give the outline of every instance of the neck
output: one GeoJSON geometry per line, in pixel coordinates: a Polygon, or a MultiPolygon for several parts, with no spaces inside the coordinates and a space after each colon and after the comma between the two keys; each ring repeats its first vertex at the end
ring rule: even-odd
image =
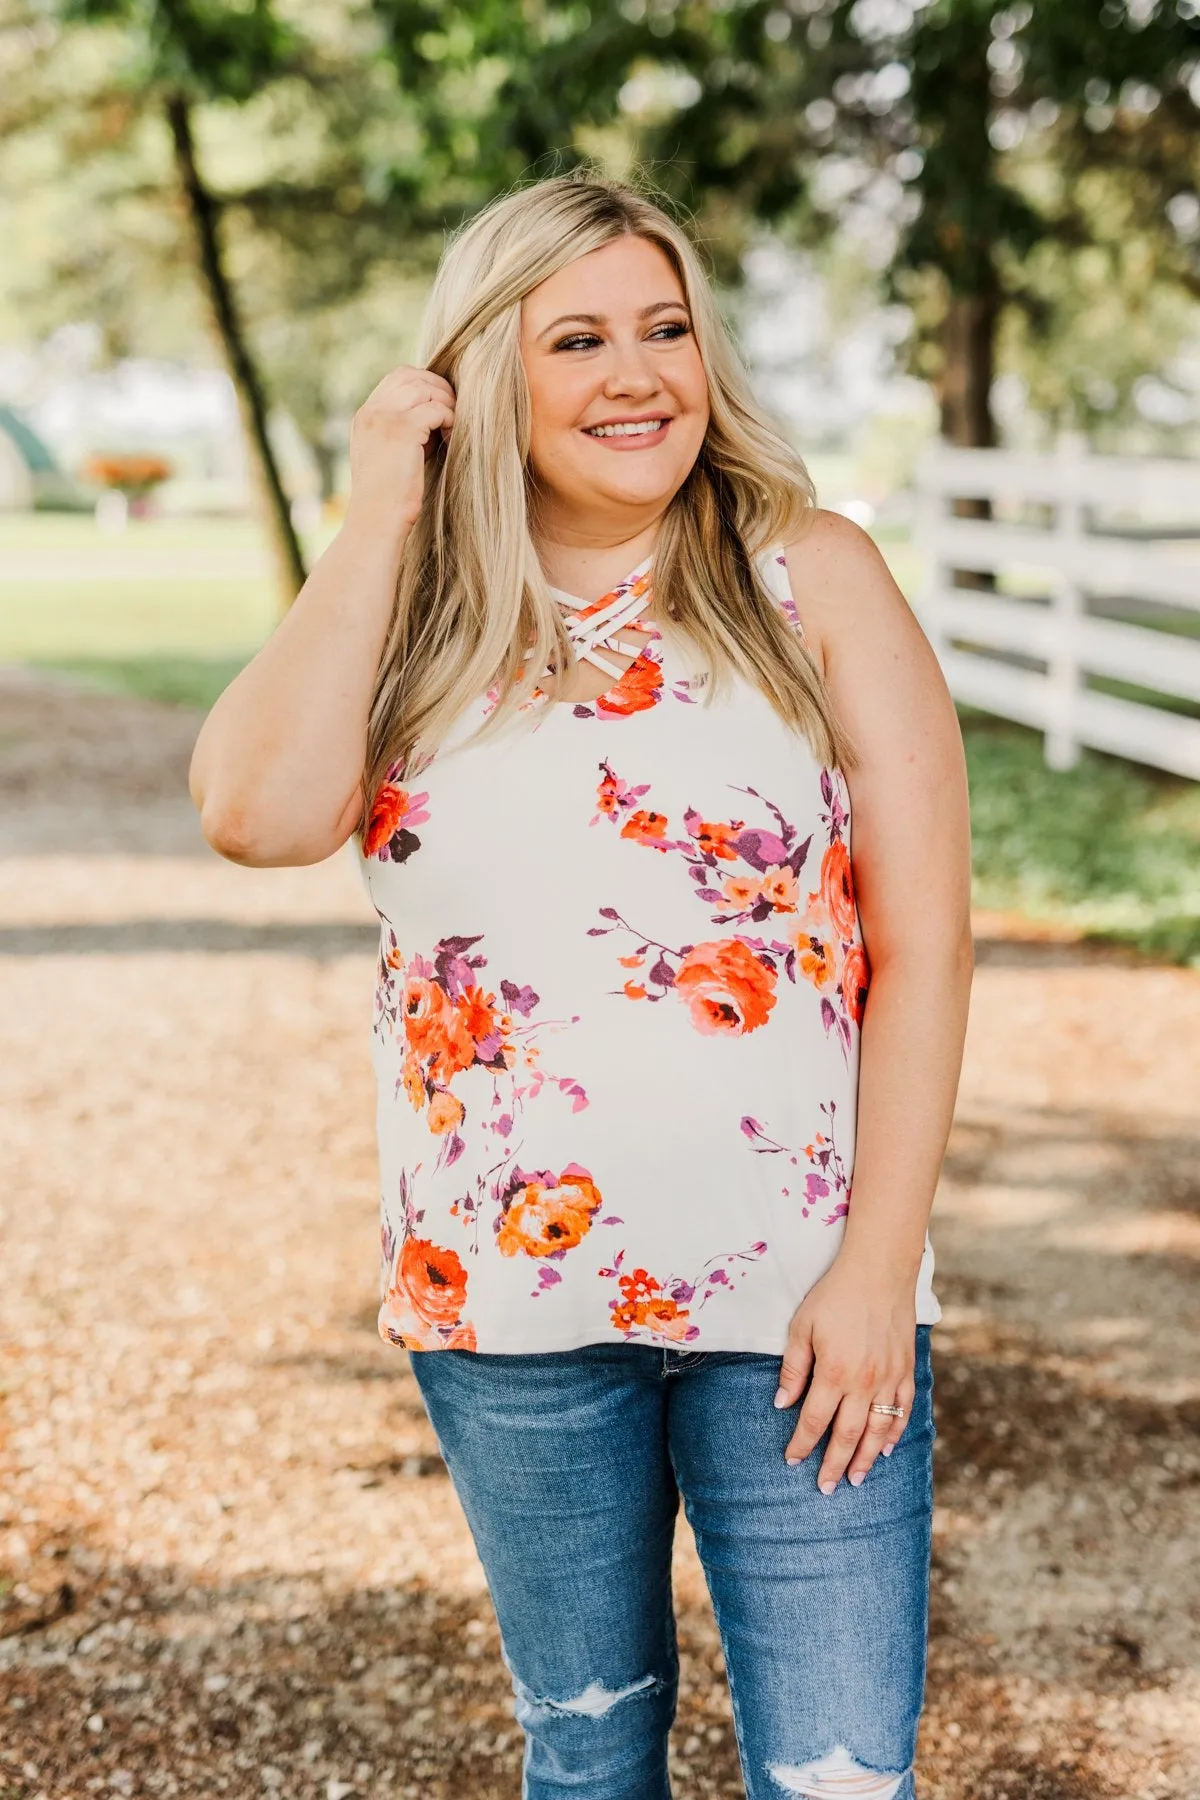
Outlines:
{"type": "Polygon", "coordinates": [[[590,603],[610,590],[653,551],[661,524],[660,514],[651,520],[634,528],[616,526],[612,531],[590,531],[556,520],[550,529],[538,532],[535,539],[539,558],[548,583],[590,603]]]}

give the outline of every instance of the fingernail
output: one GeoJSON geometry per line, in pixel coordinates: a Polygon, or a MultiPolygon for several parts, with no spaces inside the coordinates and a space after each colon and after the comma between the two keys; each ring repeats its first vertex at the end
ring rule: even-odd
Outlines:
{"type": "Polygon", "coordinates": [[[804,1459],[797,1456],[785,1456],[785,1461],[789,1467],[798,1467],[804,1459]]]}
{"type": "Polygon", "coordinates": [[[850,1474],[848,1478],[851,1485],[857,1488],[862,1485],[865,1478],[865,1471],[857,1471],[850,1474]]]}
{"type": "Polygon", "coordinates": [[[776,1392],[774,1397],[773,1404],[776,1409],[781,1409],[789,1406],[789,1397],[787,1391],[781,1386],[776,1392]]]}
{"type": "Polygon", "coordinates": [[[818,1482],[818,1487],[822,1494],[828,1496],[833,1494],[836,1487],[836,1482],[829,1480],[818,1482]]]}
{"type": "Polygon", "coordinates": [[[881,1453],[886,1457],[890,1456],[895,1448],[894,1444],[890,1443],[883,1446],[881,1453]]]}

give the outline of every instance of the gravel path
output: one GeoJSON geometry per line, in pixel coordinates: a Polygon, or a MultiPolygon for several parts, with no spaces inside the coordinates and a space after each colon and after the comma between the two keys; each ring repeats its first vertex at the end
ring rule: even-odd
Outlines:
{"type": "MultiPolygon", "coordinates": [[[[368,1043],[373,919],[348,856],[308,871],[243,871],[221,863],[202,843],[184,785],[196,715],[85,692],[52,677],[0,670],[0,1230],[4,1272],[0,1380],[0,1800],[80,1800],[92,1794],[339,1800],[514,1800],[520,1752],[482,1577],[403,1357],[375,1338],[376,1204],[368,1043]]],[[[979,915],[976,987],[964,1082],[934,1219],[945,1321],[935,1332],[939,1436],[935,1611],[920,1767],[923,1800],[1200,1800],[1200,1286],[1200,975],[1030,932],[1017,920],[979,915]]],[[[677,1796],[740,1795],[718,1645],[687,1533],[677,1552],[685,1689],[674,1747],[677,1796]]]]}

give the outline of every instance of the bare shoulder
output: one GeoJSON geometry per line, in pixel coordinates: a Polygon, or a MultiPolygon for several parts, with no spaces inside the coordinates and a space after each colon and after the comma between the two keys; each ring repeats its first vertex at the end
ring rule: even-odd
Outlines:
{"type": "Polygon", "coordinates": [[[902,630],[902,621],[917,624],[878,547],[867,533],[849,519],[831,511],[817,510],[803,535],[785,546],[786,564],[794,601],[807,640],[826,677],[832,676],[836,663],[846,661],[848,650],[887,621],[902,630]]]}

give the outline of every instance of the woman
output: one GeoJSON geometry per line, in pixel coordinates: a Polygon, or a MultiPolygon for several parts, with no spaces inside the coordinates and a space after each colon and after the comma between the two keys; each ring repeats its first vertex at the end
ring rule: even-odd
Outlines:
{"type": "Polygon", "coordinates": [[[487,1574],[526,1740],[526,1799],[662,1800],[677,1682],[669,1554],[681,1494],[715,1600],[748,1795],[908,1797],[924,1677],[931,1497],[930,1327],[939,1317],[926,1226],[958,1081],[971,969],[966,781],[955,713],[932,652],[869,540],[843,519],[815,512],[805,469],[753,401],[689,242],[661,210],[622,184],[566,176],[506,196],[465,228],[446,249],[428,310],[422,365],[387,375],[355,419],[348,517],[281,626],[213,708],[196,747],[191,787],[211,844],[254,866],[316,862],[357,834],[362,871],[382,923],[374,1034],[383,1212],[382,1334],[406,1348],[487,1574]]]}

